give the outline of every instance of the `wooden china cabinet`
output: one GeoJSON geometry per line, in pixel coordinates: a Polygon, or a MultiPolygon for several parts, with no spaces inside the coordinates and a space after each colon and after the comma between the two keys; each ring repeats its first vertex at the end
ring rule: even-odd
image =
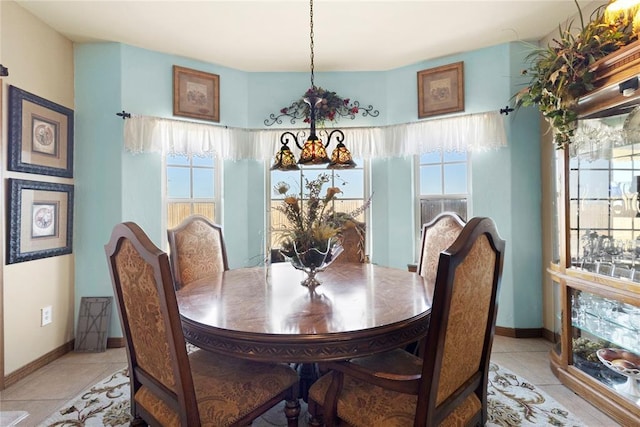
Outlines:
{"type": "Polygon", "coordinates": [[[596,89],[578,101],[580,120],[574,141],[568,149],[556,151],[555,226],[558,238],[555,247],[557,258],[547,269],[553,288],[556,319],[555,331],[557,342],[550,354],[551,368],[561,382],[623,425],[640,425],[640,204],[638,198],[640,187],[640,89],[637,84],[640,73],[640,42],[635,42],[597,62],[594,66],[597,78],[596,89]]]}

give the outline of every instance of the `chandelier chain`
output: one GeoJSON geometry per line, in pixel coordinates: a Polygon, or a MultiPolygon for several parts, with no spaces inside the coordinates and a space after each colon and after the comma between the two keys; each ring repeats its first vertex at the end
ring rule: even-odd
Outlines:
{"type": "MultiPolygon", "coordinates": [[[[274,123],[281,123],[281,116],[288,116],[292,118],[290,123],[294,123],[295,119],[305,117],[305,122],[309,121],[310,127],[307,141],[302,145],[298,139],[305,136],[305,132],[301,131],[296,134],[290,131],[286,131],[280,136],[281,148],[276,155],[274,163],[270,170],[300,170],[298,164],[310,164],[329,163],[328,169],[349,169],[356,166],[350,153],[343,143],[345,136],[341,129],[334,129],[330,132],[324,129],[319,132],[326,135],[327,140],[325,144],[316,134],[316,111],[319,105],[324,104],[321,111],[328,110],[323,114],[322,119],[334,120],[337,116],[349,116],[353,119],[360,109],[358,101],[343,100],[334,93],[315,88],[314,77],[314,37],[313,0],[309,0],[310,8],[310,74],[311,88],[305,92],[302,99],[294,102],[288,107],[281,110],[278,116],[271,114],[271,124],[265,119],[265,125],[269,126],[274,123]],[[297,162],[288,144],[292,140],[301,151],[300,158],[297,162]],[[337,145],[329,159],[325,150],[329,145],[334,134],[337,145]],[[338,104],[329,105],[329,99],[338,99],[338,104]]],[[[372,106],[363,109],[363,115],[378,116],[378,111],[371,115],[372,106]]]]}
{"type": "Polygon", "coordinates": [[[311,87],[315,89],[314,80],[314,37],[313,14],[313,0],[310,0],[310,69],[311,87]]]}

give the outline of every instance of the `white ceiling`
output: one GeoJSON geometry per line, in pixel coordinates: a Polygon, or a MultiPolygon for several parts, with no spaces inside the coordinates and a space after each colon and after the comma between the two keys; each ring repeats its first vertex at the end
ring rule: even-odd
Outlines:
{"type": "MultiPolygon", "coordinates": [[[[309,5],[308,0],[165,1],[98,1],[18,0],[18,4],[73,41],[111,41],[190,58],[246,71],[308,71],[310,66],[309,5]]],[[[447,55],[519,40],[539,40],[557,29],[559,25],[578,12],[574,0],[504,0],[500,1],[458,0],[369,1],[365,0],[314,0],[315,71],[366,71],[387,70],[447,55]]],[[[578,1],[584,10],[606,2],[578,1]]]]}

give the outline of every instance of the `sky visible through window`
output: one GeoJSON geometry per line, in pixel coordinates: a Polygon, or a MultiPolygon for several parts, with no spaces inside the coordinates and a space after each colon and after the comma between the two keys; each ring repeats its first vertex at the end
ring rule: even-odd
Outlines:
{"type": "Polygon", "coordinates": [[[213,157],[203,157],[193,156],[190,163],[189,157],[178,155],[167,155],[166,159],[167,169],[167,198],[172,199],[213,199],[215,194],[214,177],[214,161],[213,157]]]}
{"type": "MultiPolygon", "coordinates": [[[[280,182],[284,182],[288,184],[290,189],[289,193],[294,194],[307,193],[307,191],[304,187],[305,179],[312,180],[316,178],[323,173],[331,174],[332,170],[327,170],[325,165],[318,166],[306,166],[300,171],[271,171],[271,178],[272,189],[271,196],[273,200],[285,198],[272,190],[280,182]]],[[[354,169],[334,170],[333,173],[333,181],[325,185],[323,192],[330,186],[340,187],[342,193],[338,194],[338,199],[364,199],[364,171],[360,168],[354,169]]],[[[356,158],[356,164],[362,164],[362,160],[358,161],[356,158]]]]}
{"type": "Polygon", "coordinates": [[[420,194],[424,196],[450,194],[465,194],[468,192],[467,185],[467,154],[454,152],[433,152],[420,155],[420,194]]]}
{"type": "Polygon", "coordinates": [[[187,217],[194,214],[202,215],[216,223],[216,189],[215,160],[212,156],[208,157],[172,155],[166,155],[166,228],[172,228],[178,225],[187,217]]]}
{"type": "MultiPolygon", "coordinates": [[[[353,159],[358,166],[354,169],[345,169],[337,170],[327,169],[325,165],[303,166],[299,171],[272,171],[270,195],[271,199],[271,247],[279,247],[282,230],[287,227],[288,222],[285,216],[273,208],[281,203],[285,196],[277,193],[274,189],[281,181],[289,185],[288,195],[302,195],[303,201],[308,195],[308,190],[304,187],[306,180],[313,180],[323,173],[331,176],[331,181],[326,183],[320,194],[324,195],[327,189],[332,186],[340,188],[342,192],[338,194],[334,204],[334,212],[352,212],[364,203],[365,198],[364,191],[364,170],[362,166],[365,162],[361,159],[353,159]]],[[[366,221],[363,213],[356,218],[360,221],[366,221]]]]}
{"type": "MultiPolygon", "coordinates": [[[[215,159],[211,157],[189,157],[178,155],[167,155],[166,159],[168,226],[176,225],[185,217],[194,213],[200,213],[213,219],[215,196],[215,159]]],[[[304,166],[298,171],[271,171],[271,186],[269,193],[272,201],[271,207],[282,202],[284,196],[276,193],[272,190],[280,181],[289,184],[289,195],[302,195],[306,197],[308,192],[305,188],[305,179],[313,180],[323,173],[331,175],[331,181],[324,186],[322,194],[331,186],[339,187],[342,192],[338,195],[335,205],[336,212],[350,212],[354,210],[364,202],[365,198],[363,159],[354,159],[358,166],[354,169],[335,170],[327,169],[325,165],[304,166]]],[[[285,223],[285,219],[271,211],[271,231],[281,230],[285,223]]],[[[358,220],[364,220],[364,215],[359,215],[358,220]]]]}

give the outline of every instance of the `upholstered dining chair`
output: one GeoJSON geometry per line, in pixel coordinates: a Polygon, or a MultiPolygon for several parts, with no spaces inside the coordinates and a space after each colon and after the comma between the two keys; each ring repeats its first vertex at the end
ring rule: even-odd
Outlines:
{"type": "Polygon", "coordinates": [[[421,248],[417,272],[426,279],[429,283],[433,283],[435,280],[440,253],[451,245],[459,235],[465,225],[465,221],[456,213],[452,212],[442,212],[429,222],[422,225],[422,231],[421,248]]]}
{"type": "Polygon", "coordinates": [[[134,418],[132,425],[175,426],[244,426],[281,401],[286,399],[285,412],[290,427],[297,426],[300,407],[298,400],[298,381],[296,372],[287,365],[253,362],[224,356],[198,349],[188,353],[183,333],[167,254],[156,247],[137,224],[125,222],[114,227],[110,240],[105,247],[109,268],[127,348],[131,393],[131,413],[134,418]]]}
{"type": "Polygon", "coordinates": [[[366,224],[355,220],[347,220],[344,224],[340,233],[340,239],[343,249],[342,253],[338,256],[334,262],[335,264],[350,263],[363,263],[366,261],[365,244],[366,224]]]}
{"type": "MultiPolygon", "coordinates": [[[[439,214],[434,219],[422,225],[420,255],[416,271],[429,283],[434,283],[435,281],[440,253],[451,245],[459,235],[466,223],[458,213],[445,211],[439,214]]],[[[424,342],[417,342],[407,345],[406,350],[418,355],[424,342]]]]}
{"type": "Polygon", "coordinates": [[[440,254],[429,327],[425,340],[425,351],[420,359],[402,349],[340,362],[329,362],[323,368],[330,370],[312,385],[309,391],[309,410],[312,417],[310,425],[319,426],[323,417],[327,426],[333,426],[337,418],[352,426],[453,426],[484,425],[487,420],[487,391],[489,360],[494,334],[498,295],[502,271],[505,243],[498,235],[494,222],[488,218],[471,218],[452,245],[440,254]]]}
{"type": "Polygon", "coordinates": [[[216,273],[229,269],[222,228],[205,217],[200,215],[191,215],[183,220],[179,225],[174,228],[167,230],[171,266],[176,290],[192,282],[216,273]]]}

